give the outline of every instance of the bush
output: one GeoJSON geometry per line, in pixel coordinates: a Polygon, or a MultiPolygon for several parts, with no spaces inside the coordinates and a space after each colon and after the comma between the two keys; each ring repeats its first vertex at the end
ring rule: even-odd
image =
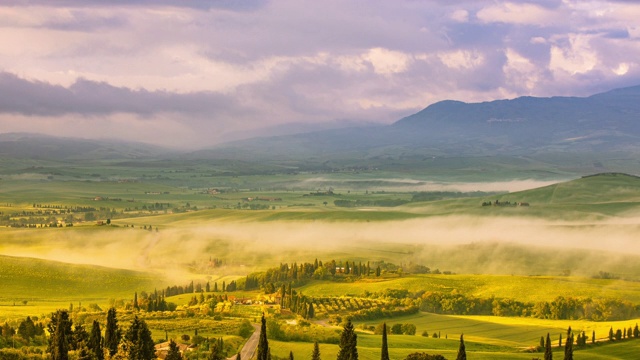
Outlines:
{"type": "Polygon", "coordinates": [[[238,335],[244,338],[248,338],[249,337],[253,334],[254,330],[254,328],[249,321],[245,319],[240,325],[238,331],[238,335]]]}
{"type": "Polygon", "coordinates": [[[391,334],[401,334],[403,333],[402,329],[403,325],[401,324],[395,324],[391,326],[391,334]]]}

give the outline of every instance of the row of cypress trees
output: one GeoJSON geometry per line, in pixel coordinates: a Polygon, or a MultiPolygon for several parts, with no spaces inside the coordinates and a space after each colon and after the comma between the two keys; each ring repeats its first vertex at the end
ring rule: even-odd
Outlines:
{"type": "Polygon", "coordinates": [[[117,323],[116,310],[112,307],[108,312],[104,338],[102,334],[99,321],[94,320],[90,334],[85,331],[82,325],[76,325],[72,331],[72,321],[67,310],[60,310],[52,314],[51,321],[48,326],[50,335],[47,351],[50,355],[52,360],[69,360],[69,350],[76,350],[76,357],[80,360],[92,359],[103,360],[107,357],[112,358],[119,352],[121,357],[133,360],[150,360],[155,358],[155,352],[154,343],[151,337],[151,333],[144,321],[135,316],[130,326],[123,335],[117,323]]]}
{"type": "MultiPolygon", "coordinates": [[[[336,360],[358,360],[357,341],[357,335],[350,318],[343,328],[340,339],[339,350],[336,360]]],[[[257,360],[271,360],[271,356],[266,331],[266,320],[263,313],[261,320],[261,324],[260,335],[257,352],[257,360]]],[[[386,323],[383,323],[382,339],[381,356],[381,360],[390,360],[388,349],[387,328],[386,323]]],[[[456,360],[466,360],[466,350],[464,342],[463,335],[460,335],[460,344],[457,355],[456,360]]],[[[312,360],[320,360],[320,354],[318,342],[316,340],[312,354],[312,360]]],[[[291,351],[288,359],[293,360],[293,354],[291,351]]]]}

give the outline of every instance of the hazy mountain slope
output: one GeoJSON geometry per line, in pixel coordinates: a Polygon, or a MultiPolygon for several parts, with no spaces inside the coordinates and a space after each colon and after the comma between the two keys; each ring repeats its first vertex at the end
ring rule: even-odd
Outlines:
{"type": "Polygon", "coordinates": [[[470,104],[457,101],[443,101],[430,106],[389,126],[361,127],[323,131],[297,135],[247,140],[226,144],[207,151],[202,151],[192,155],[203,157],[249,157],[265,159],[271,157],[283,157],[289,159],[305,157],[316,158],[365,158],[387,153],[458,156],[499,155],[529,155],[542,152],[549,153],[562,151],[585,152],[640,151],[640,86],[615,90],[585,98],[567,97],[536,98],[530,97],[470,104]]]}
{"type": "Polygon", "coordinates": [[[141,143],[136,143],[113,140],[94,140],[71,138],[65,138],[25,133],[0,134],[0,158],[48,160],[93,160],[149,158],[170,154],[172,151],[159,147],[141,143]]]}

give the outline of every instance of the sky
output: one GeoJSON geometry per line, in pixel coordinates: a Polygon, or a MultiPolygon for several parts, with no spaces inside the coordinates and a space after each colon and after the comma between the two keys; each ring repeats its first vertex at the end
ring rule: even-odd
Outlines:
{"type": "Polygon", "coordinates": [[[242,137],[299,129],[325,128],[366,123],[389,124],[439,101],[449,99],[472,102],[527,96],[586,96],[611,89],[640,84],[640,1],[551,0],[531,1],[306,0],[209,0],[3,0],[0,5],[0,133],[25,132],[88,138],[112,138],[185,148],[199,148],[242,137]]]}

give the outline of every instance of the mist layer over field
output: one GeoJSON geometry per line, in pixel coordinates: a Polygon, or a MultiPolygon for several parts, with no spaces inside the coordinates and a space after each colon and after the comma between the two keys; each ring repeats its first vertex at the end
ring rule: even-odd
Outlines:
{"type": "Polygon", "coordinates": [[[640,217],[628,217],[595,222],[569,222],[519,218],[455,216],[396,221],[362,222],[289,221],[247,222],[215,220],[162,228],[158,232],[129,227],[77,227],[73,229],[50,229],[8,230],[0,247],[0,253],[5,255],[26,256],[70,262],[140,270],[156,270],[181,275],[186,271],[198,272],[198,264],[206,263],[210,257],[224,259],[232,272],[239,274],[274,266],[282,262],[325,260],[347,260],[356,261],[383,260],[405,265],[412,263],[459,273],[484,273],[535,275],[567,273],[590,276],[600,271],[614,272],[628,278],[640,278],[640,246],[637,242],[640,217]]]}

